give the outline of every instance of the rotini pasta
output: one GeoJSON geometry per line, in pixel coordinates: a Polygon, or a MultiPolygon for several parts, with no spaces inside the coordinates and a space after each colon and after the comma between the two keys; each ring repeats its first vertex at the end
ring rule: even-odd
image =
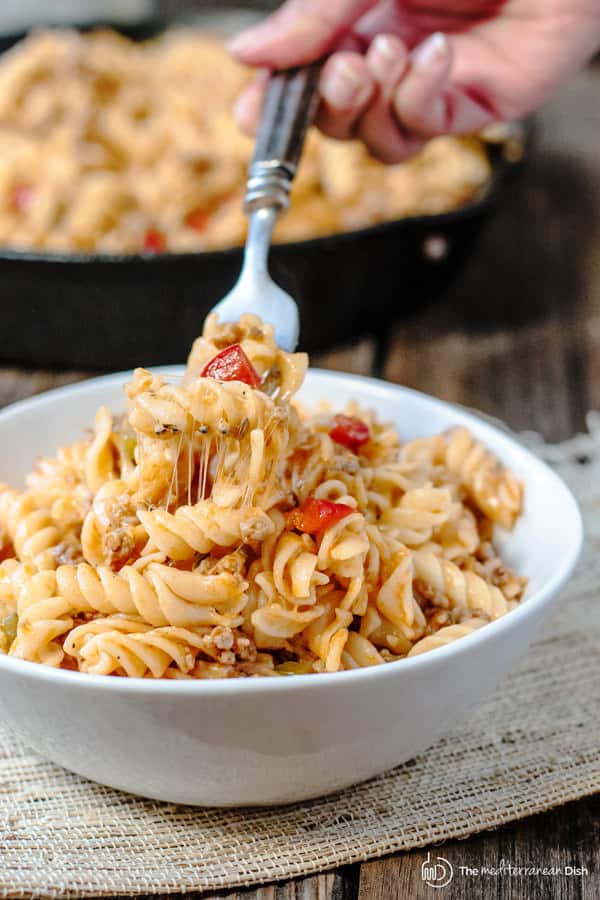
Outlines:
{"type": "Polygon", "coordinates": [[[69,632],[73,625],[73,620],[70,614],[70,605],[67,599],[57,595],[55,588],[55,573],[50,570],[28,573],[22,569],[17,598],[17,615],[18,619],[15,638],[9,649],[9,653],[16,657],[57,667],[63,662],[64,654],[60,640],[69,632]]]}
{"type": "Polygon", "coordinates": [[[192,506],[181,506],[173,513],[160,509],[138,511],[138,517],[152,545],[174,561],[182,561],[192,558],[197,554],[207,553],[215,546],[228,547],[264,540],[273,530],[273,523],[265,511],[256,507],[244,507],[236,509],[218,508],[207,500],[202,500],[192,506]]]}
{"type": "Polygon", "coordinates": [[[520,483],[506,470],[502,468],[494,456],[465,428],[456,428],[447,433],[444,461],[449,470],[458,476],[463,486],[483,512],[491,520],[507,528],[511,527],[521,510],[522,502],[522,489],[520,483]]]}
{"type": "Polygon", "coordinates": [[[55,508],[56,499],[50,507],[46,506],[43,497],[38,497],[35,491],[29,490],[19,493],[0,484],[0,526],[10,538],[17,557],[23,562],[29,563],[39,570],[55,568],[61,560],[78,555],[80,544],[75,526],[70,515],[56,517],[55,508]]]}
{"type": "Polygon", "coordinates": [[[428,587],[431,588],[451,606],[461,606],[477,612],[481,612],[494,619],[507,613],[507,599],[500,589],[493,584],[489,584],[480,576],[469,570],[463,571],[454,563],[427,551],[418,551],[413,554],[415,576],[428,587]]]}
{"type": "Polygon", "coordinates": [[[127,413],[120,417],[100,408],[91,437],[38,462],[23,493],[0,485],[0,650],[22,659],[103,675],[152,678],[278,677],[381,665],[441,647],[510,612],[519,603],[526,583],[501,562],[492,543],[494,524],[511,527],[521,508],[522,490],[517,480],[464,428],[403,444],[392,427],[351,403],[343,413],[303,410],[292,401],[306,369],[306,356],[281,352],[270,328],[252,315],[223,326],[211,315],[202,336],[194,343],[185,377],[177,383],[139,368],[127,388],[127,413]]]}
{"type": "Polygon", "coordinates": [[[107,567],[94,568],[84,563],[76,567],[62,566],[56,572],[56,595],[66,601],[71,612],[120,613],[139,616],[149,624],[158,626],[171,625],[186,626],[239,623],[237,617],[245,602],[244,592],[247,586],[240,576],[225,572],[217,574],[201,574],[151,562],[143,572],[131,566],[125,566],[117,574],[107,567]]]}
{"type": "Polygon", "coordinates": [[[94,565],[99,565],[105,562],[111,565],[122,565],[134,558],[147,539],[146,532],[143,525],[139,520],[132,496],[126,482],[115,478],[102,484],[95,496],[90,510],[82,523],[81,534],[82,551],[86,561],[94,565]]]}
{"type": "Polygon", "coordinates": [[[440,629],[434,634],[423,638],[414,644],[407,656],[414,656],[446,645],[454,641],[471,633],[476,629],[486,624],[485,620],[473,618],[460,624],[448,626],[440,629]]]}
{"type": "Polygon", "coordinates": [[[247,637],[234,635],[231,630],[220,627],[209,629],[176,627],[172,626],[153,628],[137,619],[124,616],[112,616],[80,625],[72,630],[65,642],[65,651],[77,661],[81,671],[107,675],[119,670],[131,677],[164,677],[169,668],[171,674],[186,675],[197,665],[197,656],[202,653],[224,669],[231,668],[238,661],[249,670],[257,656],[256,651],[247,637]]]}

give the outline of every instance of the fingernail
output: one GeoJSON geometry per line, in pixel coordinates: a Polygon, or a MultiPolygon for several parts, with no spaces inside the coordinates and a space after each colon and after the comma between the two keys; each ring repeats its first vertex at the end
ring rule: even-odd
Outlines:
{"type": "Polygon", "coordinates": [[[372,45],[375,52],[389,63],[395,62],[397,58],[397,50],[393,43],[387,35],[378,35],[374,40],[372,45]]]}
{"type": "Polygon", "coordinates": [[[368,55],[369,65],[375,76],[381,82],[397,81],[404,72],[406,65],[406,53],[403,47],[390,39],[388,35],[378,35],[371,44],[368,55]]]}
{"type": "Polygon", "coordinates": [[[343,109],[361,104],[367,100],[372,88],[345,60],[339,60],[330,72],[326,72],[321,82],[321,94],[330,105],[336,108],[343,109]]]}
{"type": "Polygon", "coordinates": [[[416,48],[413,54],[413,63],[416,67],[423,68],[428,68],[447,60],[450,51],[450,47],[447,39],[444,34],[440,32],[436,32],[430,36],[416,48]]]}
{"type": "Polygon", "coordinates": [[[241,33],[228,40],[226,44],[227,49],[233,54],[242,53],[252,50],[260,40],[260,33],[257,32],[259,27],[248,30],[241,33]]]}

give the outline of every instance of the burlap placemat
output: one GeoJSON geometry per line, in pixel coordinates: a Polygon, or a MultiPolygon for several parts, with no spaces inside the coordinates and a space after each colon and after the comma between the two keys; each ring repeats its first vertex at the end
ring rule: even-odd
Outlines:
{"type": "Polygon", "coordinates": [[[463,837],[598,791],[600,782],[600,415],[589,416],[589,434],[553,448],[530,436],[528,440],[564,477],[580,500],[586,523],[586,546],[576,575],[564,594],[558,614],[548,624],[521,665],[477,713],[421,757],[363,785],[323,799],[285,808],[229,811],[195,809],[145,801],[85,781],[38,758],[0,726],[0,897],[70,897],[162,893],[238,886],[293,877],[450,838],[463,837]]]}

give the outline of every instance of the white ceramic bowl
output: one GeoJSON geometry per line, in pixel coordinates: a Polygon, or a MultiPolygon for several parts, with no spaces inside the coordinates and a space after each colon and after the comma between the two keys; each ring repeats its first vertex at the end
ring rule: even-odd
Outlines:
{"type": "MultiPolygon", "coordinates": [[[[526,487],[525,513],[512,533],[499,536],[500,548],[508,563],[530,580],[523,605],[503,618],[442,649],[388,665],[333,674],[264,679],[187,682],[141,680],[89,675],[59,670],[0,656],[0,716],[43,756],[67,768],[102,783],[148,797],[188,804],[224,806],[285,803],[321,795],[369,778],[426,750],[445,730],[475,707],[522,655],[575,566],[582,540],[582,525],[576,503],[567,488],[553,472],[509,436],[467,412],[420,393],[365,378],[311,370],[300,397],[309,403],[328,397],[338,408],[353,397],[395,423],[403,439],[435,433],[455,424],[466,425],[524,480],[526,487]]],[[[117,411],[123,409],[122,386],[128,376],[120,374],[53,391],[0,412],[0,478],[18,486],[36,458],[78,438],[102,403],[117,411]]]]}

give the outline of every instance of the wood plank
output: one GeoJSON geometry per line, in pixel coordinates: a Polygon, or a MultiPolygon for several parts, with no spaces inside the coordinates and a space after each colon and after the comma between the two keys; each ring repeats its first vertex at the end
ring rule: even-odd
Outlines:
{"type": "Polygon", "coordinates": [[[364,375],[372,374],[375,358],[376,348],[374,340],[366,339],[348,347],[336,348],[326,353],[311,355],[311,366],[364,375]]]}
{"type": "MultiPolygon", "coordinates": [[[[202,900],[356,900],[358,889],[359,865],[342,867],[336,871],[248,889],[231,892],[214,892],[202,894],[202,900]]],[[[139,900],[170,900],[170,895],[147,895],[139,898],[139,900]]],[[[181,895],[181,900],[193,900],[201,895],[192,892],[181,895]]]]}
{"type": "Polygon", "coordinates": [[[564,900],[591,900],[600,896],[600,873],[598,865],[598,845],[600,838],[600,798],[596,797],[569,804],[549,813],[532,817],[515,826],[506,826],[493,833],[486,833],[465,841],[454,841],[365,864],[361,868],[358,900],[429,900],[439,896],[461,900],[489,900],[498,896],[510,900],[548,900],[555,897],[564,900]],[[428,886],[422,879],[422,865],[429,853],[433,861],[440,855],[453,866],[453,879],[446,888],[440,889],[428,886]],[[555,867],[564,873],[566,866],[586,868],[588,875],[473,874],[473,869],[499,870],[503,861],[514,867],[555,867]]]}
{"type": "Polygon", "coordinates": [[[42,370],[28,370],[3,367],[0,371],[0,407],[26,398],[44,391],[89,377],[89,373],[69,371],[59,373],[42,370]]]}

